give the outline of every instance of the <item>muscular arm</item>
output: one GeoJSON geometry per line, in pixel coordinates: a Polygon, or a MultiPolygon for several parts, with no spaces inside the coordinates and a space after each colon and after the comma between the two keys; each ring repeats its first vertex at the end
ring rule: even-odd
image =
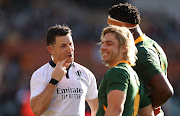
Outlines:
{"type": "Polygon", "coordinates": [[[153,108],[155,108],[164,104],[174,93],[173,89],[169,81],[166,76],[162,73],[160,73],[155,75],[148,81],[147,86],[149,88],[150,92],[150,96],[152,100],[152,104],[153,108]]]}
{"type": "MultiPolygon", "coordinates": [[[[43,91],[43,92],[32,98],[30,102],[30,105],[33,112],[36,116],[39,116],[45,112],[49,106],[52,100],[54,91],[56,87],[55,85],[48,83],[46,87],[43,91]]],[[[60,81],[66,73],[66,71],[64,65],[65,60],[62,61],[57,63],[55,68],[53,72],[52,71],[52,76],[51,76],[52,78],[58,80],[56,81],[60,81]]]]}
{"type": "Polygon", "coordinates": [[[31,99],[30,104],[31,108],[33,112],[36,116],[39,116],[45,112],[45,111],[48,107],[52,100],[54,91],[55,89],[55,85],[49,83],[43,92],[36,96],[31,99]]]}
{"type": "Polygon", "coordinates": [[[85,100],[87,101],[89,106],[90,106],[91,112],[91,116],[96,116],[98,104],[98,98],[96,98],[92,100],[85,100]]]}
{"type": "Polygon", "coordinates": [[[112,116],[110,115],[115,116],[122,116],[124,109],[124,105],[126,98],[126,93],[122,92],[124,91],[116,90],[112,90],[108,95],[107,97],[108,105],[107,109],[105,113],[105,116],[112,116]]]}

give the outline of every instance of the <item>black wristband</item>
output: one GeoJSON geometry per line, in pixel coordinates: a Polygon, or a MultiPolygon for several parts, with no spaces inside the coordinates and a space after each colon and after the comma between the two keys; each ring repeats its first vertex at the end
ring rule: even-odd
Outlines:
{"type": "Polygon", "coordinates": [[[54,85],[55,85],[60,81],[58,81],[55,79],[51,78],[50,82],[48,82],[54,85]]]}

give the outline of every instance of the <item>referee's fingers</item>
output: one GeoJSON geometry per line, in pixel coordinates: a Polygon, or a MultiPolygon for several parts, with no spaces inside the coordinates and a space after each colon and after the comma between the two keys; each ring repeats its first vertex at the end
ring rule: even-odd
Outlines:
{"type": "Polygon", "coordinates": [[[66,59],[63,60],[59,62],[57,62],[56,66],[62,68],[64,67],[64,63],[66,62],[66,59]]]}

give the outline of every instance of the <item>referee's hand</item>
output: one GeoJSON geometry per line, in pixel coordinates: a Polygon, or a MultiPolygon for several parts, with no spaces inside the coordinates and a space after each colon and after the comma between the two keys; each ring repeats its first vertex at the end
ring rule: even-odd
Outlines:
{"type": "Polygon", "coordinates": [[[67,71],[66,70],[66,66],[65,68],[66,64],[65,66],[66,59],[62,60],[61,62],[57,62],[56,66],[53,72],[52,71],[52,75],[51,78],[56,79],[58,81],[59,81],[66,75],[67,71]]]}

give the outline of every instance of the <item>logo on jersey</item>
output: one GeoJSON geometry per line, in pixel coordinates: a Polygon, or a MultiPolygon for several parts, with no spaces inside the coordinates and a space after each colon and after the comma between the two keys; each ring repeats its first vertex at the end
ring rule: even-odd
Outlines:
{"type": "Polygon", "coordinates": [[[62,95],[62,99],[81,99],[81,97],[83,93],[83,89],[81,88],[73,88],[67,87],[69,88],[57,88],[57,95],[58,93],[61,97],[62,95]]]}
{"type": "Polygon", "coordinates": [[[79,77],[81,76],[81,71],[79,70],[74,73],[79,77]]]}

